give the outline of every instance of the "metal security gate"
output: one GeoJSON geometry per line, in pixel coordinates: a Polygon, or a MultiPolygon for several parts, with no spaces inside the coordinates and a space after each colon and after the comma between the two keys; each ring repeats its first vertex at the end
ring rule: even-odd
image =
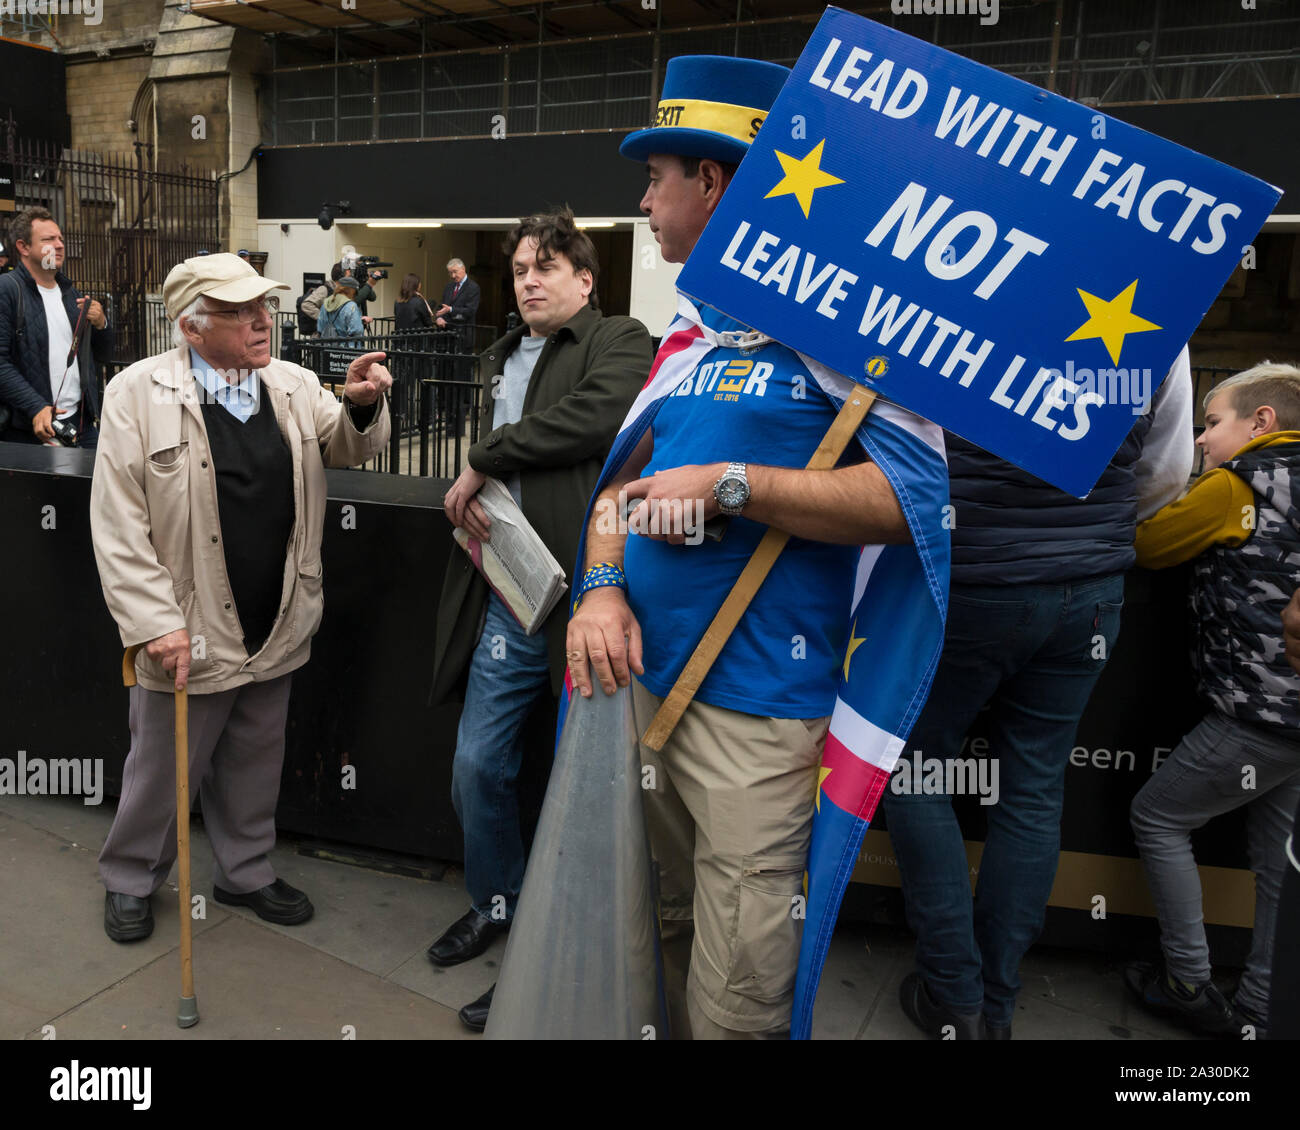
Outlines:
{"type": "Polygon", "coordinates": [[[183,165],[171,169],[159,168],[152,144],[136,143],[134,155],[103,155],[90,151],[65,149],[50,143],[23,140],[7,130],[3,160],[14,167],[16,210],[38,205],[50,209],[66,241],[64,271],[79,289],[103,302],[115,331],[118,363],[130,363],[157,351],[156,343],[166,336],[166,320],[157,301],[166,274],[175,264],[202,251],[220,251],[219,182],[215,174],[183,165]]]}
{"type": "MultiPolygon", "coordinates": [[[[382,351],[394,382],[388,397],[392,423],[389,450],[367,464],[366,468],[396,474],[455,478],[465,466],[469,446],[477,441],[481,387],[476,376],[477,354],[466,349],[462,329],[408,331],[349,340],[294,337],[282,324],[280,356],[312,370],[326,387],[341,395],[348,365],[361,352],[382,351]]],[[[474,327],[490,337],[496,336],[491,327],[474,327]]]]}

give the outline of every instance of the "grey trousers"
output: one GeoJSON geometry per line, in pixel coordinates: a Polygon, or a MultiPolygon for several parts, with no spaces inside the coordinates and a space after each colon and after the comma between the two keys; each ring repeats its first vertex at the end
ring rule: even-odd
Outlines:
{"type": "MultiPolygon", "coordinates": [[[[197,791],[201,799],[204,824],[214,855],[213,883],[235,893],[247,893],[272,883],[276,877],[267,855],[275,843],[274,815],[279,792],[292,674],[218,693],[190,695],[188,709],[190,797],[197,791]]],[[[129,722],[131,741],[115,818],[99,857],[100,876],[107,890],[146,898],[164,882],[177,853],[175,795],[174,695],[135,687],[130,690],[129,722]]]]}
{"type": "Polygon", "coordinates": [[[1255,877],[1255,918],[1250,954],[1237,991],[1236,1002],[1255,1015],[1267,1018],[1278,899],[1286,862],[1285,847],[1300,798],[1300,734],[1254,725],[1211,711],[1179,744],[1132,801],[1131,821],[1160,924],[1162,949],[1171,975],[1194,985],[1210,980],[1211,967],[1202,914],[1202,892],[1189,834],[1219,814],[1247,806],[1248,854],[1255,877]]]}

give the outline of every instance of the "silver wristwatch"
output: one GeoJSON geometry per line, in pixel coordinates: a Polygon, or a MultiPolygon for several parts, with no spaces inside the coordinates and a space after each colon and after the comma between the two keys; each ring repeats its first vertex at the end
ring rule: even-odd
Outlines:
{"type": "Polygon", "coordinates": [[[750,498],[751,491],[746,472],[746,463],[731,462],[720,479],[714,484],[713,493],[721,512],[728,515],[739,515],[750,498]]]}

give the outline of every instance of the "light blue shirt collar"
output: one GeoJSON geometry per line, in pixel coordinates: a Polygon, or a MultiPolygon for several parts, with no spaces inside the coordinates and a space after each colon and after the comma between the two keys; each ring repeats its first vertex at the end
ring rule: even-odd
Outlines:
{"type": "Polygon", "coordinates": [[[231,384],[200,355],[191,347],[191,353],[195,363],[195,376],[208,398],[222,405],[228,412],[242,423],[246,423],[257,412],[260,398],[260,383],[256,370],[249,372],[239,384],[231,384]]]}

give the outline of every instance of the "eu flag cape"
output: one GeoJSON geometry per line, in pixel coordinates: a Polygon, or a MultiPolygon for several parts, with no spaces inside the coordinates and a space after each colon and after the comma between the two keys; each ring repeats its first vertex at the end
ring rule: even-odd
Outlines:
{"type": "MultiPolygon", "coordinates": [[[[883,472],[895,491],[912,536],[911,544],[862,546],[854,574],[847,651],[819,772],[807,873],[807,901],[791,1022],[791,1038],[806,1039],[810,1035],[814,1000],[842,897],[855,865],[861,841],[906,740],[926,700],[942,649],[949,577],[948,482],[941,428],[894,404],[878,399],[854,438],[883,472]]],[[[574,576],[580,577],[585,559],[585,533],[595,499],[616,474],[650,426],[665,398],[716,348],[726,348],[689,299],[679,295],[679,313],[666,332],[647,381],[617,435],[587,513],[574,576]]],[[[838,409],[854,386],[846,378],[799,353],[810,374],[838,409]]],[[[567,674],[559,721],[561,731],[572,683],[567,674]]]]}

